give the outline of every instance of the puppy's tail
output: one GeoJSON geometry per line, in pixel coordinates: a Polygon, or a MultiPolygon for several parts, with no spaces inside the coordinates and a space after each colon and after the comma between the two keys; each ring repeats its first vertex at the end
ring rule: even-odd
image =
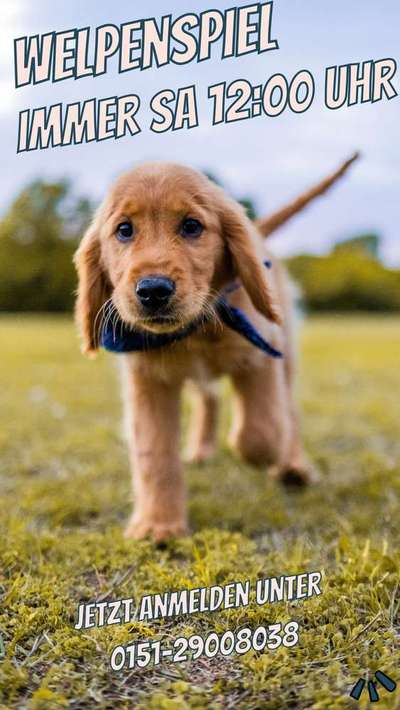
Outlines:
{"type": "Polygon", "coordinates": [[[349,168],[359,157],[359,153],[357,152],[343,163],[335,172],[285,207],[265,218],[257,219],[255,223],[262,235],[266,237],[268,236],[295,215],[301,211],[311,202],[317,197],[322,195],[341,177],[346,173],[349,168]]]}

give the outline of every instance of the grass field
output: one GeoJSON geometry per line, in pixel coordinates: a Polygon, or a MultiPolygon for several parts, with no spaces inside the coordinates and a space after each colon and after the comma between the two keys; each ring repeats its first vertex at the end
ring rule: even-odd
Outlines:
{"type": "MultiPolygon", "coordinates": [[[[159,551],[147,542],[126,542],[121,534],[130,510],[130,482],[125,447],[121,438],[119,387],[112,356],[102,354],[95,363],[81,357],[73,325],[64,318],[10,316],[0,319],[1,354],[0,395],[1,494],[0,529],[0,632],[5,652],[0,660],[0,707],[36,710],[70,707],[181,709],[190,708],[368,708],[366,691],[358,704],[347,696],[356,680],[380,669],[400,683],[400,594],[399,589],[400,543],[400,319],[357,317],[313,319],[306,324],[302,338],[303,354],[299,390],[307,448],[323,474],[323,482],[311,490],[289,493],[266,480],[264,473],[246,466],[223,448],[223,433],[229,418],[229,389],[224,385],[224,411],[221,420],[221,452],[210,465],[187,467],[192,535],[159,551]],[[324,570],[322,596],[301,602],[255,606],[175,619],[80,631],[73,630],[78,602],[102,598],[139,597],[151,593],[313,570],[324,570]],[[294,619],[300,623],[300,644],[294,648],[198,661],[114,674],[108,667],[112,647],[133,639],[160,638],[168,642],[177,637],[269,623],[294,619]]],[[[382,689],[380,708],[400,708],[400,686],[392,696],[382,689]]]]}

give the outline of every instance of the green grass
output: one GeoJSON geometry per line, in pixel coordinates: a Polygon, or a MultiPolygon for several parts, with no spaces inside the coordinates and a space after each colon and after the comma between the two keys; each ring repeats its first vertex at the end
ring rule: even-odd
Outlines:
{"type": "MultiPolygon", "coordinates": [[[[0,707],[33,710],[72,707],[181,709],[188,708],[332,708],[357,707],[347,696],[356,679],[380,668],[399,683],[400,443],[399,433],[400,325],[399,318],[333,317],[308,321],[302,335],[303,359],[299,389],[307,448],[323,473],[323,482],[314,489],[292,494],[267,481],[264,473],[246,466],[223,448],[213,463],[186,469],[193,535],[158,551],[148,542],[125,541],[121,533],[130,511],[130,479],[121,425],[118,379],[112,357],[102,354],[95,363],[81,357],[73,326],[68,319],[44,317],[3,317],[0,322],[1,341],[0,484],[0,631],[6,654],[0,661],[0,707]],[[316,569],[324,571],[323,594],[311,600],[203,614],[176,619],[76,632],[73,627],[78,602],[108,594],[109,598],[140,597],[147,593],[201,586],[316,569]],[[184,664],[113,674],[108,667],[109,653],[116,644],[154,636],[169,641],[179,636],[262,624],[295,618],[301,626],[300,644],[295,648],[184,664]]],[[[393,696],[382,690],[380,708],[400,708],[400,687],[393,696]]],[[[221,430],[225,429],[229,415],[229,392],[226,384],[221,430]]],[[[357,706],[369,706],[365,698],[357,706]]]]}

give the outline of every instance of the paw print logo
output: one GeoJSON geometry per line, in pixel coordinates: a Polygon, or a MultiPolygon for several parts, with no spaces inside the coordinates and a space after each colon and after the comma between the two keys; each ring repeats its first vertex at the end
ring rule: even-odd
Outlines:
{"type": "MultiPolygon", "coordinates": [[[[377,671],[375,674],[375,681],[371,680],[368,681],[367,686],[370,702],[378,702],[380,698],[378,693],[377,684],[380,684],[386,690],[391,693],[396,690],[397,685],[391,678],[381,671],[377,671]]],[[[359,700],[364,690],[366,683],[365,679],[360,678],[351,690],[350,695],[354,700],[359,700]]]]}

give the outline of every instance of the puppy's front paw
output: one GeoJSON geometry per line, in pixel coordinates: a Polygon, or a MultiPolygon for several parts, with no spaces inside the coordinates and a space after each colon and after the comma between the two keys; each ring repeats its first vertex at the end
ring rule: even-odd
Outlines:
{"type": "Polygon", "coordinates": [[[146,518],[138,518],[134,516],[128,525],[125,531],[125,538],[130,539],[138,539],[150,538],[156,543],[161,543],[173,538],[181,537],[188,533],[186,521],[176,521],[156,522],[146,518]]]}
{"type": "Polygon", "coordinates": [[[274,467],[271,471],[271,477],[288,488],[300,488],[305,486],[317,484],[320,480],[320,472],[310,463],[308,462],[301,465],[294,464],[294,465],[289,464],[281,467],[274,467]]]}

